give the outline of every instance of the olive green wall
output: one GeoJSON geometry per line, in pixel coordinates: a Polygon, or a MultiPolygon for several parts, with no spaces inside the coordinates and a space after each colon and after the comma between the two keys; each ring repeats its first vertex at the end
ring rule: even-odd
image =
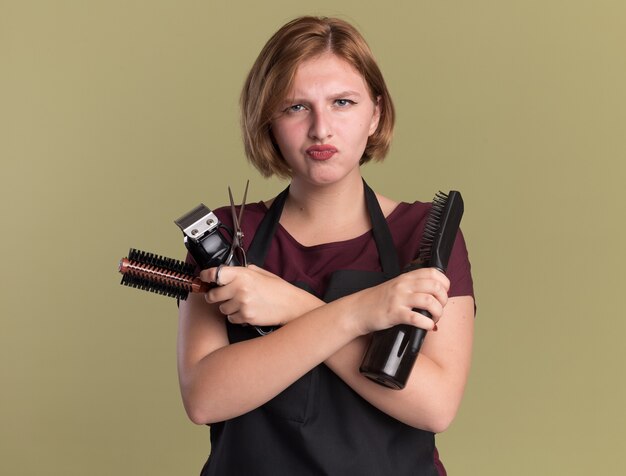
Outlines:
{"type": "Polygon", "coordinates": [[[479,305],[473,370],[464,403],[454,425],[438,439],[450,475],[621,474],[626,402],[623,293],[626,131],[626,3],[619,1],[417,1],[383,2],[320,0],[313,7],[286,0],[264,2],[156,1],[5,1],[0,2],[0,128],[1,190],[0,475],[197,475],[208,451],[208,430],[188,422],[179,399],[175,363],[176,308],[172,300],[120,286],[116,263],[131,246],[177,258],[185,256],[181,236],[172,221],[201,201],[214,208],[227,202],[226,184],[240,197],[246,179],[251,178],[251,200],[268,199],[286,184],[262,179],[243,159],[237,123],[238,93],[245,74],[266,38],[282,23],[300,14],[336,15],[354,22],[368,38],[386,76],[398,110],[397,139],[385,165],[369,165],[363,172],[376,190],[400,200],[430,200],[437,190],[462,190],[467,205],[463,225],[470,248],[479,305]]]}

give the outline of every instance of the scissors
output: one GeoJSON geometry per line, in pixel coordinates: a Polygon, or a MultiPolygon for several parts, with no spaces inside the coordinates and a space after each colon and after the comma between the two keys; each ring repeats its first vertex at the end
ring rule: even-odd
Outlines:
{"type": "MultiPolygon", "coordinates": [[[[218,286],[223,285],[220,281],[220,274],[223,266],[233,266],[240,265],[246,267],[248,266],[243,241],[244,235],[241,229],[241,222],[246,202],[249,180],[247,180],[242,202],[238,217],[237,215],[231,188],[228,187],[233,226],[233,234],[232,241],[228,257],[223,264],[218,267],[215,281],[218,286]]],[[[275,326],[253,326],[258,333],[263,336],[267,335],[275,330],[275,326]]]]}
{"type": "Polygon", "coordinates": [[[238,265],[247,266],[247,261],[243,241],[244,235],[241,229],[241,222],[246,202],[249,180],[247,180],[242,202],[238,217],[237,215],[232,193],[230,186],[228,188],[230,203],[233,225],[233,236],[229,254],[224,264],[228,266],[238,265]]]}

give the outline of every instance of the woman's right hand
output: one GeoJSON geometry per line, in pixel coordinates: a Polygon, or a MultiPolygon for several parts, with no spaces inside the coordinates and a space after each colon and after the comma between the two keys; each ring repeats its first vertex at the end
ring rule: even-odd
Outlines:
{"type": "MultiPolygon", "coordinates": [[[[221,268],[219,277],[220,285],[206,293],[205,298],[209,304],[217,304],[220,312],[233,324],[243,324],[259,326],[279,326],[283,325],[324,303],[311,294],[289,283],[278,276],[253,264],[247,267],[232,267],[226,266],[221,268]]],[[[218,268],[210,268],[201,272],[200,277],[204,280],[210,282],[216,282],[218,268]]]]}
{"type": "Polygon", "coordinates": [[[347,297],[353,300],[357,330],[359,334],[363,335],[400,324],[407,324],[427,330],[432,330],[443,314],[443,310],[447,302],[450,283],[447,277],[435,268],[423,268],[404,273],[391,280],[374,287],[364,290],[347,297]],[[432,315],[431,319],[414,310],[417,309],[428,311],[432,315]]]}

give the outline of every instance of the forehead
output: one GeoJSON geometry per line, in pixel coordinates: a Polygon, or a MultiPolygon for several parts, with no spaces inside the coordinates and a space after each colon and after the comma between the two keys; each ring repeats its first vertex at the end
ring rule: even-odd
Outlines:
{"type": "Polygon", "coordinates": [[[292,94],[304,93],[315,90],[331,90],[337,88],[341,90],[354,90],[358,92],[369,92],[367,84],[364,77],[347,61],[331,53],[325,53],[325,54],[308,59],[304,61],[297,67],[291,89],[292,94]]]}

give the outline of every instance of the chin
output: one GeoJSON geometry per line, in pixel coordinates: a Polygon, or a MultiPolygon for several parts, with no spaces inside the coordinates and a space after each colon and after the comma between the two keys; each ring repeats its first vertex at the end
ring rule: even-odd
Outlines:
{"type": "Polygon", "coordinates": [[[312,185],[321,186],[327,186],[336,184],[340,182],[345,179],[345,175],[341,176],[337,174],[325,174],[323,175],[315,175],[307,177],[307,182],[312,185]]]}
{"type": "Polygon", "coordinates": [[[335,167],[331,164],[320,164],[321,166],[312,168],[307,171],[305,180],[309,183],[314,185],[325,186],[332,185],[358,176],[360,181],[360,168],[358,167],[348,170],[341,167],[335,167]]]}

